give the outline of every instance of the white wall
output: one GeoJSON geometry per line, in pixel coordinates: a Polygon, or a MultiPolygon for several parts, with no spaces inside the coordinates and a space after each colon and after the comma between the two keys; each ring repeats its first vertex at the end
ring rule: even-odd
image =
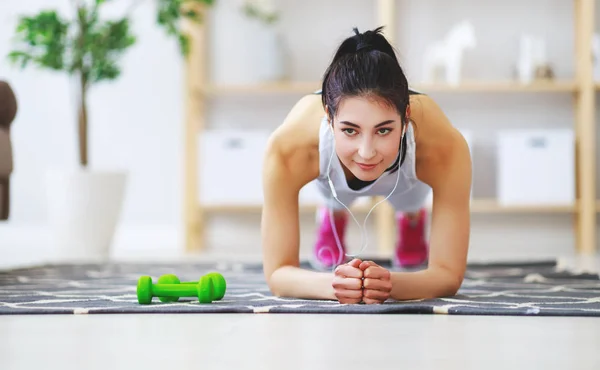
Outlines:
{"type": "MultiPolygon", "coordinates": [[[[166,38],[154,23],[152,6],[143,5],[136,11],[134,29],[140,40],[123,61],[123,75],[117,82],[96,87],[90,99],[91,161],[95,167],[126,167],[131,174],[124,212],[115,246],[117,255],[125,250],[173,252],[182,249],[183,68],[175,42],[166,38]]],[[[538,32],[546,37],[549,55],[559,78],[573,75],[573,22],[571,2],[562,0],[483,2],[473,1],[411,0],[398,3],[398,52],[409,78],[416,82],[420,75],[420,56],[428,43],[443,36],[452,23],[469,17],[474,23],[478,39],[478,48],[468,53],[465,60],[465,79],[509,79],[517,48],[518,34],[522,31],[538,32]]],[[[22,72],[9,67],[5,59],[0,59],[0,77],[12,82],[20,102],[20,110],[13,131],[15,154],[11,222],[0,225],[0,252],[18,245],[24,248],[44,238],[44,169],[53,166],[73,166],[76,162],[75,110],[70,99],[68,83],[64,76],[31,69],[22,72]],[[32,234],[32,230],[41,230],[43,234],[32,234]]],[[[570,127],[573,121],[572,100],[566,93],[541,95],[519,94],[433,94],[455,125],[474,130],[475,196],[491,197],[495,195],[495,159],[494,134],[501,127],[570,127]]],[[[340,41],[351,34],[355,25],[361,30],[378,26],[372,1],[309,1],[279,1],[284,5],[281,29],[290,54],[290,73],[296,80],[311,81],[318,80],[340,41]]],[[[569,253],[573,247],[571,215],[473,215],[472,255],[484,257],[504,252],[543,255],[569,253]]],[[[214,99],[209,107],[210,127],[242,127],[273,129],[300,95],[226,97],[214,99]]],[[[225,76],[215,68],[246,62],[243,51],[260,53],[261,46],[251,38],[238,39],[244,20],[225,11],[221,0],[212,20],[212,45],[220,51],[212,55],[213,76],[225,76]]],[[[259,215],[227,215],[209,218],[208,242],[213,250],[251,253],[260,252],[259,215]],[[232,236],[232,226],[240,232],[232,236]]],[[[7,53],[16,15],[24,11],[33,12],[44,6],[70,10],[70,0],[29,0],[26,4],[15,0],[0,1],[0,56],[7,53]]],[[[314,216],[303,218],[302,250],[308,253],[314,240],[314,216]]],[[[356,240],[356,226],[351,226],[349,240],[356,240]]]]}

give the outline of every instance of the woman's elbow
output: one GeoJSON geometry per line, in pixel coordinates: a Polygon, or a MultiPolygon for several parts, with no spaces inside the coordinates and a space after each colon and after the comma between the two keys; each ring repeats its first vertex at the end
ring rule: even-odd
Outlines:
{"type": "Polygon", "coordinates": [[[440,267],[437,269],[438,289],[437,297],[448,297],[456,295],[461,287],[464,279],[464,274],[450,269],[445,267],[440,267]]]}
{"type": "Polygon", "coordinates": [[[444,296],[455,296],[461,288],[463,281],[465,275],[453,272],[448,272],[448,276],[445,280],[445,287],[444,296]]]}
{"type": "Polygon", "coordinates": [[[276,297],[281,297],[281,293],[275,280],[271,277],[270,277],[266,279],[266,281],[267,285],[271,294],[276,297]]]}
{"type": "Polygon", "coordinates": [[[274,268],[276,269],[265,270],[265,277],[266,283],[272,295],[276,297],[282,297],[281,284],[279,284],[277,273],[278,268],[274,268]]]}

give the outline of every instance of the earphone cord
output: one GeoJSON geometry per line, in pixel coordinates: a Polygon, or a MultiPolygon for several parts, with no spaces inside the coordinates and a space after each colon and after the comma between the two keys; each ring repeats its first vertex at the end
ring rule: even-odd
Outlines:
{"type": "MultiPolygon", "coordinates": [[[[331,265],[334,270],[336,266],[342,263],[343,259],[342,260],[343,255],[353,258],[357,257],[367,248],[368,242],[366,223],[373,210],[379,205],[391,197],[396,189],[398,184],[401,171],[401,167],[397,169],[398,173],[394,187],[386,197],[375,204],[370,210],[365,218],[362,228],[352,211],[342,202],[338,198],[336,192],[330,177],[331,164],[335,150],[332,150],[328,166],[327,175],[333,198],[347,210],[361,231],[361,244],[362,246],[359,252],[355,254],[344,253],[334,222],[333,207],[328,207],[330,224],[335,238],[339,253],[339,257],[335,264],[331,265]]],[[[333,252],[331,248],[325,247],[319,251],[319,255],[325,250],[329,250],[329,253],[333,256],[333,252]]],[[[400,195],[410,190],[415,186],[416,182],[412,182],[414,183],[406,190],[399,194],[400,195]]],[[[399,157],[402,152],[402,138],[400,144],[400,148],[398,154],[399,157]]]]}

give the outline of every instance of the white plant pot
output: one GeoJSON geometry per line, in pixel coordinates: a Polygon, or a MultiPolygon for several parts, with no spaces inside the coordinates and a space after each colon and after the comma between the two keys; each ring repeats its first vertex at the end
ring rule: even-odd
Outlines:
{"type": "Polygon", "coordinates": [[[114,234],[121,212],[124,198],[127,176],[126,172],[99,172],[83,170],[79,171],[47,171],[47,193],[48,219],[53,243],[60,259],[65,260],[105,261],[109,258],[114,234]]]}

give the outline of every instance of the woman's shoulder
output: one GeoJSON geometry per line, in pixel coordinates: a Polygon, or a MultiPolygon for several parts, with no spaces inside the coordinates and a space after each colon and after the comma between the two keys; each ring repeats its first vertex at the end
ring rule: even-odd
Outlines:
{"type": "Polygon", "coordinates": [[[321,101],[320,96],[311,94],[304,96],[297,101],[288,113],[282,123],[273,131],[269,140],[268,155],[275,155],[290,169],[311,173],[318,175],[319,167],[319,135],[322,120],[325,114],[321,101]]]}
{"type": "Polygon", "coordinates": [[[411,109],[411,119],[414,123],[415,129],[415,137],[417,144],[422,143],[426,145],[429,143],[436,143],[435,148],[443,148],[442,143],[451,143],[456,140],[459,140],[460,133],[452,123],[440,105],[429,95],[422,94],[420,95],[414,95],[410,97],[411,109]]]}
{"type": "Polygon", "coordinates": [[[322,107],[320,96],[315,95],[306,95],[299,99],[294,105],[288,113],[281,124],[273,132],[270,139],[281,149],[285,151],[295,151],[299,149],[309,149],[313,147],[318,147],[320,125],[325,113],[322,107]]]}
{"type": "Polygon", "coordinates": [[[431,97],[426,95],[411,96],[411,119],[414,123],[417,162],[419,163],[417,172],[429,172],[428,169],[435,170],[445,166],[458,157],[464,158],[463,152],[468,151],[468,147],[464,138],[460,132],[452,123],[440,105],[431,97]]]}

